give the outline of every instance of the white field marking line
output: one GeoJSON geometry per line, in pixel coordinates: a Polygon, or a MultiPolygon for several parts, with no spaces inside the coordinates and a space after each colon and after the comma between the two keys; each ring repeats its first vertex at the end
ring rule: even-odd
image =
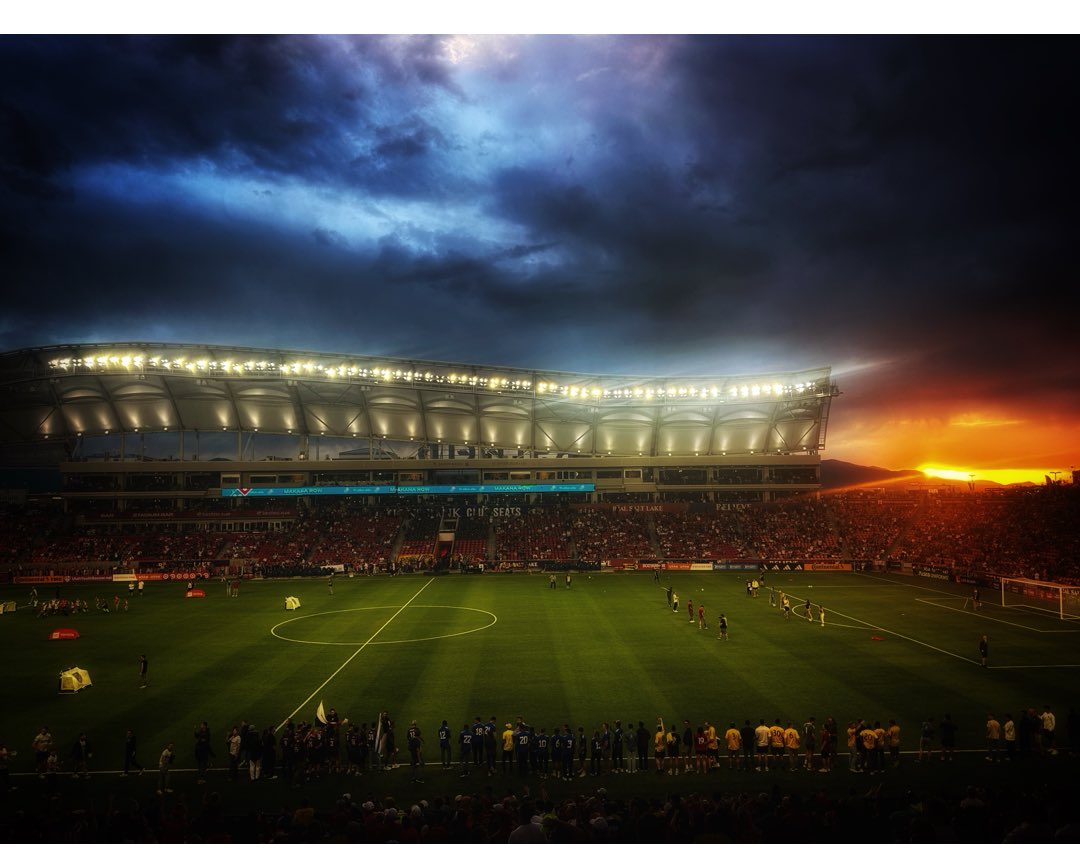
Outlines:
{"type": "Polygon", "coordinates": [[[886,585],[874,586],[835,585],[816,585],[812,586],[808,584],[804,586],[791,586],[794,587],[813,587],[814,590],[823,589],[857,590],[862,591],[869,587],[871,587],[883,590],[887,590],[891,587],[886,585]]]}
{"type": "MultiPolygon", "coordinates": [[[[887,578],[871,573],[867,573],[866,576],[870,578],[889,583],[889,584],[912,589],[912,590],[931,591],[935,593],[943,594],[955,599],[970,599],[970,597],[953,592],[935,588],[928,584],[927,585],[911,584],[892,579],[887,578]]],[[[980,603],[986,603],[991,601],[986,601],[980,600],[980,603]]]]}
{"type": "MultiPolygon", "coordinates": [[[[847,625],[836,623],[827,623],[824,629],[840,627],[842,628],[862,630],[873,630],[877,628],[866,626],[847,625]]],[[[816,622],[807,622],[810,623],[816,623],[819,628],[821,628],[820,621],[816,622]]],[[[843,613],[836,613],[839,614],[843,613]]]]}
{"type": "Polygon", "coordinates": [[[1080,668],[1080,664],[1059,664],[1037,665],[992,665],[991,663],[990,668],[997,669],[1046,669],[1069,668],[1080,668]]]}
{"type": "Polygon", "coordinates": [[[1080,632],[1078,629],[1045,629],[1037,628],[1004,619],[982,614],[964,609],[957,609],[951,606],[926,598],[914,597],[915,601],[945,609],[952,612],[983,618],[996,624],[1004,624],[1025,629],[1034,632],[1044,634],[1073,633],[1080,632]]]}
{"type": "MultiPolygon", "coordinates": [[[[139,781],[139,771],[134,771],[129,775],[134,783],[138,782],[147,783],[152,780],[156,785],[158,781],[159,771],[155,768],[147,768],[145,772],[146,776],[145,780],[139,781]]],[[[124,773],[120,770],[92,770],[85,773],[91,776],[118,776],[124,773]]],[[[962,749],[958,748],[951,751],[956,754],[972,754],[985,755],[988,751],[984,748],[962,749]]],[[[198,772],[199,768],[178,768],[170,767],[169,774],[193,774],[198,772]]],[[[30,777],[39,776],[35,771],[10,772],[10,777],[30,777]]],[[[207,773],[222,774],[229,770],[228,766],[210,767],[206,769],[207,773]]],[[[73,771],[57,771],[56,776],[70,777],[77,774],[73,771]]],[[[901,750],[899,754],[914,756],[918,754],[917,748],[910,750],[901,750]]],[[[850,754],[837,752],[836,757],[840,759],[850,759],[850,754]]],[[[841,772],[848,773],[847,769],[841,769],[837,767],[833,769],[833,773],[841,772]]],[[[939,758],[928,758],[928,762],[939,762],[939,758]]],[[[409,766],[399,763],[398,768],[403,769],[409,766]]],[[[1004,748],[1000,752],[1004,763],[1004,748]]],[[[940,745],[935,752],[940,753],[940,745]]],[[[993,667],[997,668],[1011,668],[1009,667],[993,667]]],[[[1029,667],[1013,667],[1017,668],[1031,668],[1029,667]]],[[[800,750],[800,755],[805,751],[800,750]]]]}
{"type": "Polygon", "coordinates": [[[403,611],[435,580],[434,575],[404,604],[366,641],[320,685],[289,715],[276,727],[275,732],[279,731],[303,708],[358,655],[403,611]]]}
{"type": "MultiPolygon", "coordinates": [[[[828,614],[835,614],[866,626],[867,628],[886,633],[958,659],[976,666],[981,665],[974,660],[954,653],[906,635],[877,626],[856,618],[845,613],[839,612],[834,609],[830,608],[828,614]]],[[[799,598],[792,595],[787,595],[793,599],[803,601],[807,598],[799,598]]]]}
{"type": "MultiPolygon", "coordinates": [[[[489,616],[492,620],[483,626],[464,631],[433,636],[408,639],[379,641],[371,643],[378,645],[405,644],[464,636],[486,629],[497,623],[497,616],[489,611],[470,607],[434,605],[418,605],[413,606],[414,609],[449,609],[475,612],[489,616]]],[[[282,636],[276,632],[277,628],[290,623],[308,618],[359,611],[372,611],[396,607],[360,607],[316,613],[285,620],[271,628],[271,635],[279,639],[299,644],[322,646],[349,646],[361,644],[357,642],[328,642],[296,639],[282,636]]]]}

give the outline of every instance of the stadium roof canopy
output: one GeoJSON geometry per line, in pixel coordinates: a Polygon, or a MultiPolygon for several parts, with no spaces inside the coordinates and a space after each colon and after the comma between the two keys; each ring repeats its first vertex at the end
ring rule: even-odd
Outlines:
{"type": "Polygon", "coordinates": [[[602,455],[716,455],[815,452],[824,446],[830,399],[838,393],[828,367],[779,374],[696,376],[655,378],[545,371],[295,351],[185,344],[121,343],[68,345],[31,348],[0,354],[0,442],[11,444],[108,433],[171,431],[243,431],[469,445],[602,455]]]}

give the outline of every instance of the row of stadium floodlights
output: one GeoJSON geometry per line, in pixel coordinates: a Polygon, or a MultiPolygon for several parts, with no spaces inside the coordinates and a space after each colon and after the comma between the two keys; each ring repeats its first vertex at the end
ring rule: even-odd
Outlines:
{"type": "Polygon", "coordinates": [[[121,355],[91,355],[83,357],[56,358],[49,361],[50,369],[62,373],[80,372],[95,373],[143,371],[219,375],[235,375],[318,376],[333,380],[349,380],[388,383],[426,384],[530,393],[570,398],[593,399],[651,399],[658,398],[703,399],[778,398],[828,393],[807,381],[784,384],[778,382],[754,383],[722,387],[694,384],[660,387],[603,387],[470,374],[439,371],[419,371],[388,366],[366,366],[321,363],[308,360],[279,363],[273,360],[214,360],[125,354],[121,355]]]}

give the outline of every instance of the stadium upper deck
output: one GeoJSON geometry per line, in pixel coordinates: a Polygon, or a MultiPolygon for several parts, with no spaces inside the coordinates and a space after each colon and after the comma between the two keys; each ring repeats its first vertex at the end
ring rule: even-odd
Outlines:
{"type": "MultiPolygon", "coordinates": [[[[184,344],[120,343],[40,347],[0,354],[0,384],[4,397],[0,415],[0,438],[4,444],[66,440],[75,458],[91,455],[78,439],[85,437],[217,432],[338,439],[339,444],[321,451],[329,456],[440,457],[512,451],[512,455],[710,456],[815,453],[824,447],[830,399],[838,394],[829,367],[759,376],[640,377],[541,371],[362,356],[184,344]]],[[[296,454],[308,457],[301,444],[293,444],[296,454]]],[[[132,458],[133,448],[124,448],[123,458],[132,458]]]]}

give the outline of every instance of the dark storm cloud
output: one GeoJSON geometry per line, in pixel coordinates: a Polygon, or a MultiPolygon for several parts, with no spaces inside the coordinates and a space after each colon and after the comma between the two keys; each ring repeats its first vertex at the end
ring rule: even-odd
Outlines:
{"type": "Polygon", "coordinates": [[[611,37],[447,41],[441,37],[196,38],[10,38],[0,41],[0,239],[12,296],[0,323],[5,347],[61,340],[146,337],[270,344],[590,370],[656,368],[700,372],[818,365],[886,366],[928,398],[945,400],[959,386],[994,396],[1046,393],[1048,401],[1077,378],[1075,351],[1051,334],[1077,311],[1070,293],[1076,285],[1075,43],[1068,39],[611,37]]]}
{"type": "MultiPolygon", "coordinates": [[[[383,136],[388,130],[374,121],[377,103],[386,103],[385,87],[415,83],[439,87],[449,83],[422,49],[424,39],[404,40],[392,47],[382,40],[359,38],[354,41],[306,38],[130,37],[117,38],[56,37],[35,39],[7,38],[0,45],[0,68],[5,80],[3,104],[6,129],[3,157],[7,172],[45,185],[78,162],[117,161],[155,167],[191,157],[219,160],[226,166],[339,182],[364,182],[364,146],[342,134],[346,128],[361,141],[374,130],[383,136]]],[[[404,138],[419,146],[438,139],[438,133],[415,122],[404,138]]],[[[393,138],[377,148],[382,157],[394,156],[393,138]]]]}

